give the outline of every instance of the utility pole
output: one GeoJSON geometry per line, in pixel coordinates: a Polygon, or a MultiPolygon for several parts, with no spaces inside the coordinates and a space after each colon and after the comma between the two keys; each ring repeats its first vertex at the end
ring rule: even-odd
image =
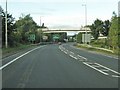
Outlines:
{"type": "Polygon", "coordinates": [[[40,27],[41,25],[41,15],[40,17],[40,27]]]}
{"type": "MultiPolygon", "coordinates": [[[[82,6],[85,6],[85,26],[87,26],[87,8],[87,4],[83,4],[82,6]]],[[[85,29],[86,33],[85,31],[86,36],[85,39],[87,36],[87,27],[85,29]]],[[[87,38],[86,40],[86,45],[87,43],[87,38]]]]}
{"type": "Polygon", "coordinates": [[[42,39],[42,32],[41,34],[42,29],[41,20],[41,15],[40,17],[40,44],[42,42],[41,37],[42,39]]]}
{"type": "Polygon", "coordinates": [[[5,45],[7,49],[8,46],[8,40],[7,36],[8,38],[7,33],[7,0],[6,1],[6,11],[5,18],[6,16],[5,21],[5,45]]]}

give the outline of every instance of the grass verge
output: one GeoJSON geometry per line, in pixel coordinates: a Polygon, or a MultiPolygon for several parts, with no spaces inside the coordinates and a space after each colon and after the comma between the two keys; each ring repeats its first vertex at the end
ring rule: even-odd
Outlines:
{"type": "Polygon", "coordinates": [[[118,53],[117,52],[113,52],[110,50],[108,50],[104,49],[106,50],[103,49],[90,46],[86,45],[77,44],[73,46],[76,46],[78,48],[82,48],[86,50],[98,52],[99,53],[112,55],[118,56],[118,53]]]}
{"type": "Polygon", "coordinates": [[[21,44],[15,47],[2,48],[2,56],[3,58],[14,54],[22,50],[26,49],[37,46],[35,45],[27,44],[25,45],[21,44]]]}

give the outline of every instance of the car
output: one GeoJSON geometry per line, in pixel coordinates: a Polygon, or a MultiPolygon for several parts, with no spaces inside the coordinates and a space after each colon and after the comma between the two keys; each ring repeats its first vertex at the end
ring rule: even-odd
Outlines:
{"type": "Polygon", "coordinates": [[[57,43],[60,45],[63,43],[59,42],[57,43]]]}

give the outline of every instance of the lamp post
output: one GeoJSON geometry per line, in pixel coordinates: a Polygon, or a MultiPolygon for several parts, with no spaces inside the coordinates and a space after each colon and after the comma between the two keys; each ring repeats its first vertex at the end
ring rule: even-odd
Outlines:
{"type": "Polygon", "coordinates": [[[5,21],[5,43],[6,49],[8,47],[8,43],[7,32],[7,0],[6,1],[6,8],[5,21]]]}
{"type": "Polygon", "coordinates": [[[41,15],[40,18],[40,28],[42,26],[41,23],[41,15]]]}
{"type": "MultiPolygon", "coordinates": [[[[85,6],[85,26],[87,26],[87,5],[86,4],[82,4],[82,6],[85,6]]],[[[87,37],[87,28],[84,30],[86,30],[85,34],[86,32],[86,37],[87,37]]],[[[86,39],[86,40],[87,40],[88,39],[86,39]]],[[[87,44],[87,41],[86,42],[87,44]]]]}

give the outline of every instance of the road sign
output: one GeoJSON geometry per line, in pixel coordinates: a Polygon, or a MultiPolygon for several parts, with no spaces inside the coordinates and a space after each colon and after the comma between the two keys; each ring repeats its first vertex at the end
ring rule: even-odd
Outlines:
{"type": "Polygon", "coordinates": [[[82,34],[82,42],[85,43],[92,41],[91,40],[91,34],[82,34]]]}
{"type": "Polygon", "coordinates": [[[31,41],[35,41],[35,34],[30,34],[29,39],[31,41]]]}
{"type": "Polygon", "coordinates": [[[54,34],[53,37],[53,39],[59,39],[60,38],[59,34],[54,34]]]}

